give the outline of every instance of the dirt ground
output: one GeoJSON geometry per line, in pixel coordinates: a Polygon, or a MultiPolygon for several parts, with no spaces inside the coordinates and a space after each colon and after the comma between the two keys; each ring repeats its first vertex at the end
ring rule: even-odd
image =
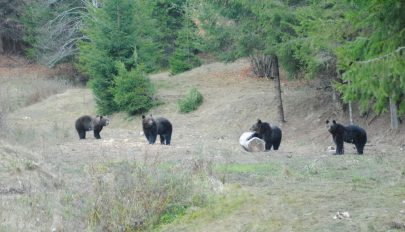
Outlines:
{"type": "MultiPolygon", "coordinates": [[[[179,75],[171,76],[167,73],[154,74],[150,77],[157,86],[157,96],[164,104],[151,110],[150,115],[167,117],[173,123],[172,146],[148,145],[141,131],[141,116],[130,117],[123,113],[110,115],[110,125],[101,131],[102,140],[96,140],[91,133],[87,133],[87,140],[79,140],[74,127],[74,120],[83,114],[95,114],[95,100],[90,90],[83,87],[73,87],[62,93],[53,95],[46,99],[3,116],[0,151],[0,197],[2,212],[0,218],[6,222],[0,231],[27,229],[49,228],[59,221],[57,214],[61,214],[57,203],[52,203],[50,207],[39,206],[25,215],[20,213],[5,214],[5,210],[12,211],[24,211],[23,206],[15,208],[14,201],[23,201],[30,197],[28,193],[39,191],[48,193],[44,195],[34,195],[49,198],[50,202],[59,202],[64,186],[68,186],[70,191],[85,194],[88,190],[89,177],[85,171],[98,163],[113,162],[127,160],[157,160],[175,162],[190,159],[202,159],[224,164],[257,164],[294,158],[303,159],[316,159],[327,156],[326,147],[333,145],[331,137],[325,127],[325,119],[334,119],[344,124],[348,124],[348,115],[336,108],[332,100],[332,93],[322,89],[319,81],[282,81],[284,108],[287,122],[282,124],[277,121],[277,115],[274,85],[272,81],[250,77],[249,63],[245,60],[239,60],[231,64],[211,63],[179,75]],[[258,118],[278,126],[284,131],[280,150],[260,153],[248,153],[241,148],[238,141],[241,134],[249,129],[258,118]],[[192,87],[196,87],[204,97],[204,102],[196,111],[186,114],[179,113],[177,102],[192,87]],[[20,227],[19,221],[33,217],[32,221],[20,227]]],[[[365,148],[365,156],[373,154],[405,155],[405,127],[403,123],[398,131],[389,130],[388,116],[362,118],[358,116],[358,110],[354,110],[354,122],[367,130],[369,141],[365,148]]],[[[236,216],[225,221],[216,231],[226,230],[227,226],[249,214],[249,210],[244,209],[236,216]]],[[[353,146],[345,144],[346,155],[354,157],[355,151],[353,146]]],[[[405,196],[405,191],[400,193],[400,197],[405,196]]],[[[14,70],[16,76],[22,73],[14,70]]],[[[0,70],[3,76],[6,70],[0,70]]],[[[405,166],[404,158],[400,162],[405,166]]],[[[262,204],[263,199],[257,201],[262,204]]],[[[195,230],[206,231],[200,228],[195,230]]]]}

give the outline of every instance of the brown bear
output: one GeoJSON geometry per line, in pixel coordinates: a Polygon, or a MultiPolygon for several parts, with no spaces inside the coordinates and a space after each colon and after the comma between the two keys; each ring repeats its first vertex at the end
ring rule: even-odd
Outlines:
{"type": "Polygon", "coordinates": [[[172,125],[168,119],[161,117],[153,118],[152,115],[145,117],[145,115],[142,115],[142,125],[144,134],[150,144],[154,144],[158,135],[160,135],[160,140],[161,144],[170,145],[172,132],[172,125]]]}
{"type": "Polygon", "coordinates": [[[362,128],[356,125],[351,125],[345,126],[336,122],[334,119],[332,122],[326,119],[326,124],[329,132],[332,134],[333,140],[336,145],[336,155],[340,155],[344,154],[344,142],[349,143],[355,144],[358,154],[363,154],[364,148],[367,141],[367,135],[366,131],[362,128]]]}
{"type": "Polygon", "coordinates": [[[109,119],[103,116],[97,116],[95,117],[87,115],[85,115],[78,118],[75,123],[75,127],[78,133],[80,139],[85,139],[86,135],[86,131],[94,131],[94,137],[97,139],[101,139],[100,134],[100,132],[105,125],[106,127],[109,123],[109,119]]]}
{"type": "Polygon", "coordinates": [[[253,126],[249,129],[254,132],[255,132],[252,136],[252,137],[256,137],[264,140],[265,142],[265,150],[269,150],[273,147],[274,150],[278,150],[279,147],[281,142],[282,136],[282,132],[280,128],[276,126],[270,126],[270,124],[266,122],[262,122],[259,118],[256,123],[252,125],[253,126]]]}

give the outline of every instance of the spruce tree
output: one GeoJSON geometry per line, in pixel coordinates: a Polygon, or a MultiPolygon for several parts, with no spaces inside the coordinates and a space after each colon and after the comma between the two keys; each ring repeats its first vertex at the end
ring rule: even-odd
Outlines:
{"type": "Polygon", "coordinates": [[[347,13],[348,20],[353,23],[355,31],[342,47],[338,51],[339,65],[340,69],[345,71],[343,77],[345,84],[336,85],[342,93],[345,101],[349,101],[353,100],[358,101],[363,109],[367,109],[371,107],[378,113],[384,112],[389,110],[394,105],[399,106],[398,116],[405,113],[405,30],[404,31],[405,19],[404,15],[405,9],[405,1],[389,0],[384,1],[376,0],[363,0],[350,3],[353,4],[353,10],[347,13]]]}
{"type": "Polygon", "coordinates": [[[84,19],[84,23],[83,34],[88,38],[79,44],[80,51],[78,65],[90,78],[90,85],[94,93],[99,113],[104,114],[110,114],[118,109],[114,97],[113,91],[115,83],[113,79],[118,73],[115,65],[117,61],[122,62],[125,66],[125,68],[130,69],[136,66],[134,54],[136,54],[135,47],[135,27],[133,18],[134,10],[133,0],[111,0],[103,2],[103,8],[98,8],[88,5],[88,15],[84,19]]]}
{"type": "Polygon", "coordinates": [[[199,40],[196,35],[197,35],[196,28],[194,24],[190,19],[186,18],[184,21],[184,25],[182,29],[177,33],[179,34],[176,41],[176,46],[174,54],[171,57],[169,61],[171,74],[177,74],[191,69],[200,65],[201,63],[199,59],[196,55],[199,46],[198,44],[199,40]]]}
{"type": "Polygon", "coordinates": [[[125,66],[122,62],[118,62],[116,66],[118,73],[114,79],[114,90],[113,88],[114,101],[120,111],[124,111],[131,115],[139,113],[147,112],[153,105],[153,99],[154,89],[152,84],[149,79],[145,74],[141,65],[128,71],[125,66]]]}

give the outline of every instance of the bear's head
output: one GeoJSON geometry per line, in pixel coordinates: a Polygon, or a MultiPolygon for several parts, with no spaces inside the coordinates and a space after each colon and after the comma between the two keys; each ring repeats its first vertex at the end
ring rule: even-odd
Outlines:
{"type": "Polygon", "coordinates": [[[97,115],[95,119],[97,125],[102,126],[108,126],[109,124],[109,120],[108,118],[103,116],[99,116],[97,115]]]}
{"type": "Polygon", "coordinates": [[[251,126],[250,131],[253,131],[259,134],[263,134],[264,132],[263,123],[259,118],[256,123],[251,126]]]}
{"type": "Polygon", "coordinates": [[[150,114],[150,115],[146,117],[145,115],[142,115],[142,124],[144,129],[149,129],[149,128],[151,129],[155,127],[156,127],[156,123],[153,117],[152,118],[152,114],[150,114]]]}
{"type": "Polygon", "coordinates": [[[336,122],[334,119],[331,123],[329,120],[326,120],[326,126],[328,130],[331,134],[336,134],[340,127],[340,124],[336,123],[336,122]]]}

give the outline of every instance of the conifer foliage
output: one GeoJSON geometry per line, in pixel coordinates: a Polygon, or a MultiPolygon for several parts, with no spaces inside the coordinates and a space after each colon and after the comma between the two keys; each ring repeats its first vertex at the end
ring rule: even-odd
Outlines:
{"type": "Polygon", "coordinates": [[[152,101],[150,89],[149,87],[145,88],[146,93],[138,90],[150,84],[147,78],[136,79],[143,74],[140,74],[137,46],[136,42],[138,38],[134,18],[135,10],[134,1],[128,0],[111,0],[103,2],[103,7],[99,8],[89,4],[87,7],[89,12],[84,22],[83,34],[88,38],[79,44],[80,51],[78,64],[83,71],[90,76],[90,85],[95,95],[99,113],[106,114],[110,114],[119,110],[124,110],[130,113],[134,113],[140,110],[148,110],[152,103],[138,102],[134,101],[138,106],[130,105],[124,103],[128,101],[121,91],[125,89],[129,91],[128,95],[134,95],[138,96],[144,94],[147,101],[152,101]],[[146,82],[136,86],[133,85],[129,78],[134,78],[138,82],[146,82]],[[122,83],[128,83],[132,85],[124,88],[122,83]],[[131,73],[132,68],[137,70],[131,73]],[[120,75],[123,75],[120,79],[120,75]]]}
{"type": "Polygon", "coordinates": [[[348,13],[348,18],[354,25],[357,33],[354,34],[354,39],[346,42],[343,46],[338,49],[338,53],[340,68],[345,71],[343,78],[347,84],[340,84],[336,87],[343,93],[344,100],[348,101],[352,100],[359,101],[363,109],[367,109],[371,106],[378,113],[388,111],[390,99],[399,107],[398,115],[405,113],[405,21],[404,13],[405,11],[405,1],[389,0],[384,1],[376,0],[363,0],[353,2],[353,10],[348,13]]]}

